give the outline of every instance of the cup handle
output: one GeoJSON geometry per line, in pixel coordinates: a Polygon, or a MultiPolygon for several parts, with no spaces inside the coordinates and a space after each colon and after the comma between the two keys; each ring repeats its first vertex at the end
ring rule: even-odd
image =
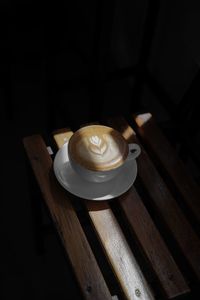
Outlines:
{"type": "Polygon", "coordinates": [[[141,149],[139,145],[134,143],[132,143],[128,145],[129,147],[129,153],[127,159],[130,160],[134,159],[140,155],[141,151],[141,149]]]}

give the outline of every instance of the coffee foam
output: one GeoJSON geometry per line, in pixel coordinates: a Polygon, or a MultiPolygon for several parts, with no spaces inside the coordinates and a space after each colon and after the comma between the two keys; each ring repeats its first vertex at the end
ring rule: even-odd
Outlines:
{"type": "Polygon", "coordinates": [[[72,159],[76,161],[79,164],[88,169],[96,171],[110,170],[119,166],[123,163],[127,156],[128,152],[128,147],[126,142],[122,136],[115,130],[109,127],[98,125],[93,125],[81,129],[74,134],[70,140],[69,145],[69,149],[72,159]]]}

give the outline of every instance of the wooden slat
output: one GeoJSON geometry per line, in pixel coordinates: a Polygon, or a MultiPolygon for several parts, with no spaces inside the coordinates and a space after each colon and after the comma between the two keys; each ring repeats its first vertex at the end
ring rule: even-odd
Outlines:
{"type": "Polygon", "coordinates": [[[49,155],[43,140],[38,134],[33,136],[24,138],[23,142],[24,142],[25,149],[31,164],[40,188],[60,236],[71,263],[81,289],[85,299],[92,300],[96,299],[100,300],[105,299],[112,299],[109,291],[99,268],[90,247],[74,210],[65,191],[59,185],[53,173],[52,165],[52,161],[49,155]]]}
{"type": "Polygon", "coordinates": [[[121,229],[112,211],[107,203],[101,204],[89,201],[86,202],[89,214],[100,240],[117,278],[127,299],[136,299],[136,295],[139,294],[141,299],[153,299],[153,296],[149,288],[137,262],[134,257],[121,229]],[[99,210],[99,206],[102,208],[99,210]]]}
{"type": "Polygon", "coordinates": [[[178,296],[188,293],[190,290],[185,280],[182,275],[169,251],[160,234],[153,222],[140,197],[134,187],[133,185],[132,187],[128,192],[123,195],[119,197],[119,203],[126,216],[128,221],[138,240],[151,265],[157,276],[165,292],[168,299],[171,299],[178,296]]]}
{"type": "Polygon", "coordinates": [[[151,114],[147,113],[145,114],[140,114],[133,116],[134,119],[137,125],[138,132],[142,138],[154,152],[161,163],[172,179],[188,206],[192,211],[194,215],[200,223],[200,190],[197,184],[192,178],[181,161],[178,157],[175,151],[157,125],[153,119],[151,114]]]}
{"type": "Polygon", "coordinates": [[[137,159],[138,167],[138,174],[151,197],[152,201],[160,215],[178,244],[196,275],[200,280],[200,241],[175,200],[172,196],[169,190],[144,149],[137,138],[135,133],[133,130],[123,118],[116,118],[109,121],[110,126],[120,131],[129,143],[134,142],[140,144],[142,151],[140,155],[137,159]]]}
{"type": "MultiPolygon", "coordinates": [[[[99,201],[84,201],[90,217],[99,238],[113,269],[117,279],[122,288],[127,300],[135,300],[138,294],[141,300],[147,300],[154,299],[152,292],[149,287],[130,249],[114,215],[107,201],[99,201]]],[[[69,132],[67,132],[66,136],[62,136],[63,140],[63,144],[69,134],[69,132]]],[[[62,146],[62,142],[59,141],[58,147],[62,146]]]]}
{"type": "Polygon", "coordinates": [[[53,136],[55,141],[58,148],[60,148],[64,145],[63,144],[67,142],[73,134],[73,132],[68,128],[62,128],[64,129],[60,129],[53,132],[53,136]]]}

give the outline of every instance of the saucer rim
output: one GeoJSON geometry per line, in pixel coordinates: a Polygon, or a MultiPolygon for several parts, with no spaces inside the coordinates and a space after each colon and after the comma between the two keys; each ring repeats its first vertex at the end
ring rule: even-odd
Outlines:
{"type": "MultiPolygon", "coordinates": [[[[96,201],[101,201],[110,200],[116,198],[120,196],[129,190],[135,181],[137,176],[138,169],[136,160],[133,160],[132,163],[134,163],[134,170],[133,175],[131,181],[126,187],[122,188],[120,192],[113,196],[108,194],[104,196],[100,197],[86,197],[82,195],[80,194],[82,193],[77,193],[73,191],[67,186],[64,183],[58,173],[59,169],[58,171],[57,161],[59,157],[59,156],[65,147],[68,147],[68,142],[65,142],[61,148],[59,149],[58,150],[54,158],[53,164],[53,168],[55,176],[60,185],[67,191],[73,195],[80,198],[87,200],[96,201]]],[[[111,182],[115,179],[110,179],[112,180],[100,183],[95,183],[87,181],[88,186],[92,186],[91,187],[97,184],[100,185],[109,184],[109,182],[111,182]]],[[[116,175],[116,178],[117,177],[121,176],[123,169],[122,170],[119,174],[116,175]]],[[[87,182],[83,180],[83,184],[85,184],[87,182]]],[[[69,159],[67,159],[67,162],[69,162],[69,159]]],[[[79,174],[75,175],[78,176],[78,175],[79,174]]],[[[126,162],[129,163],[131,162],[126,162]]]]}

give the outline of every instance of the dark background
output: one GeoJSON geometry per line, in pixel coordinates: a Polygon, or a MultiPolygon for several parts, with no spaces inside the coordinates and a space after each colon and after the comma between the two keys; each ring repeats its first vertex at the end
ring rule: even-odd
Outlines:
{"type": "MultiPolygon", "coordinates": [[[[199,146],[199,131],[197,107],[199,92],[200,36],[200,2],[196,0],[186,1],[144,1],[61,1],[52,3],[41,1],[10,1],[2,0],[0,6],[0,92],[1,152],[3,184],[1,186],[1,241],[0,270],[3,276],[3,283],[0,293],[1,299],[25,299],[79,299],[77,288],[69,267],[54,233],[47,235],[45,241],[46,252],[42,256],[36,253],[34,244],[32,210],[27,179],[26,161],[21,139],[25,136],[36,133],[49,133],[53,129],[66,126],[77,127],[80,123],[95,121],[107,116],[134,112],[145,109],[151,111],[159,124],[165,129],[173,141],[180,138],[178,130],[175,136],[171,135],[172,129],[181,124],[191,124],[191,136],[195,145],[199,146]],[[178,121],[175,125],[174,120],[178,121]]],[[[189,167],[197,177],[198,169],[194,162],[189,162],[189,167]]]]}

